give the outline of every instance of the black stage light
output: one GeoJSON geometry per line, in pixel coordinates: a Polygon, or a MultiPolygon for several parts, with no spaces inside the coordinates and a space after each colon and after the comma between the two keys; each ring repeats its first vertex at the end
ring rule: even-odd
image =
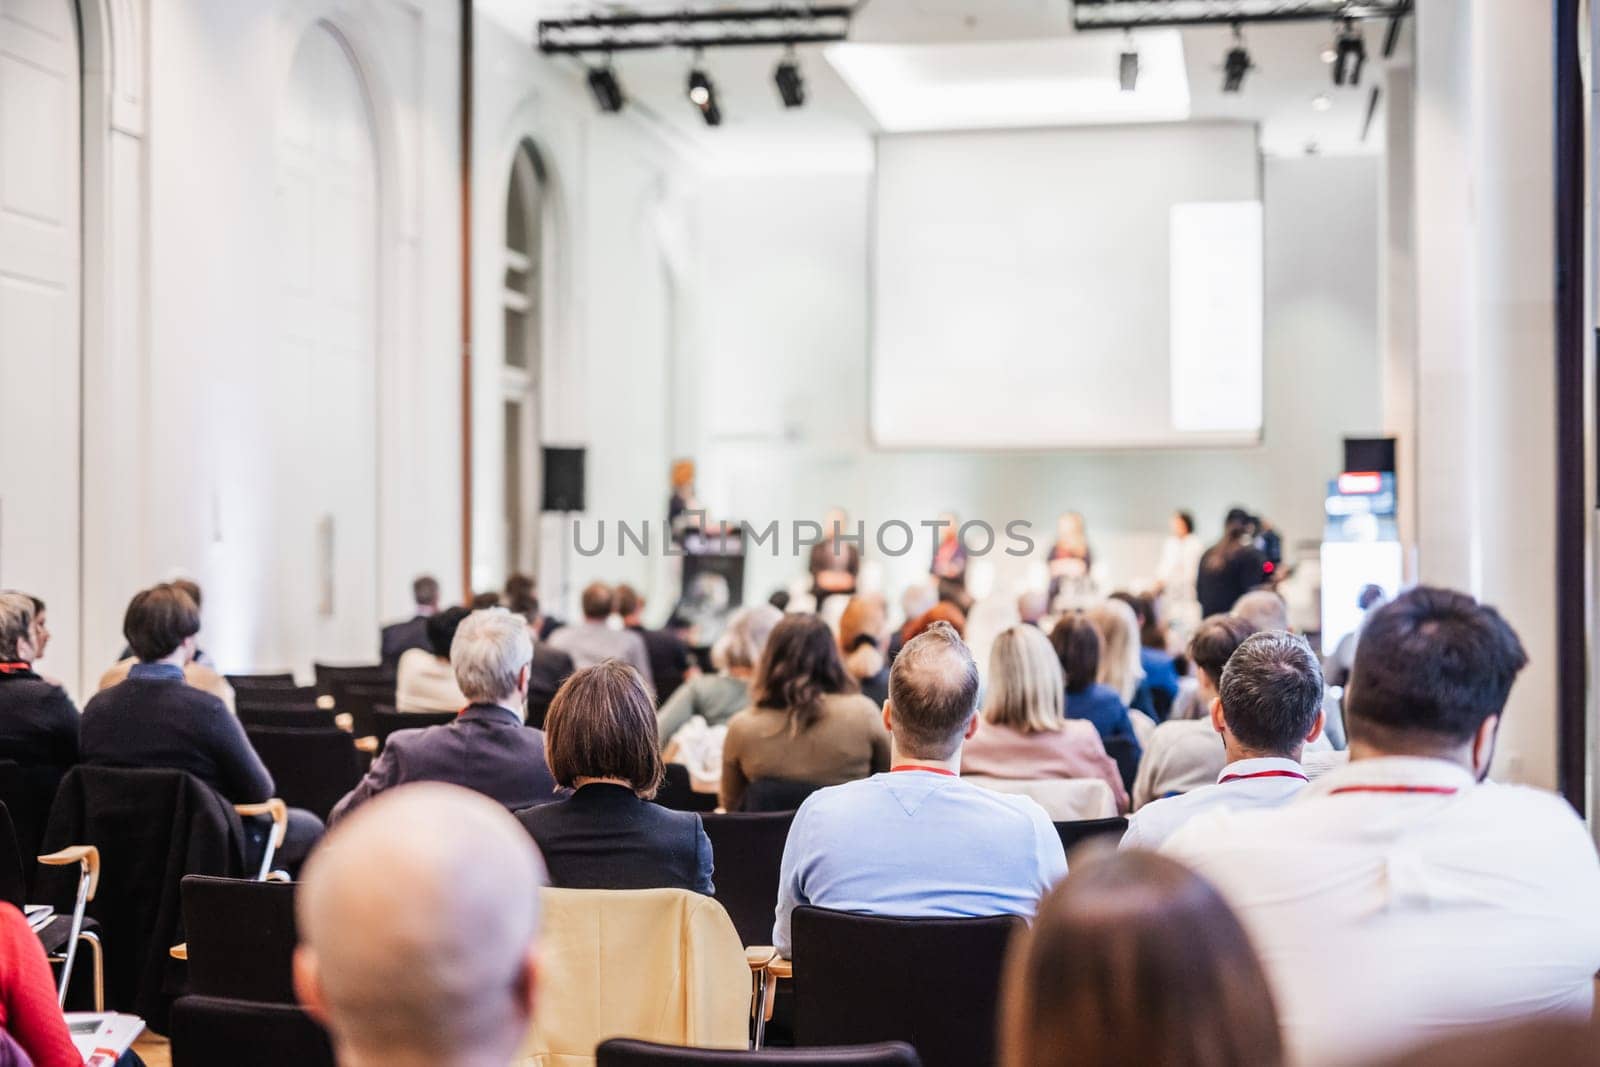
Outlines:
{"type": "Polygon", "coordinates": [[[1249,54],[1244,45],[1239,28],[1236,24],[1233,28],[1234,42],[1225,57],[1223,91],[1227,93],[1237,93],[1241,91],[1245,76],[1253,67],[1249,54]]]}
{"type": "Polygon", "coordinates": [[[717,126],[721,124],[722,118],[716,95],[715,87],[707,73],[698,64],[689,75],[687,93],[689,100],[699,109],[707,126],[717,126]]]}
{"type": "Polygon", "coordinates": [[[600,110],[607,113],[620,112],[627,103],[627,98],[609,62],[605,66],[590,68],[587,79],[590,90],[600,110]]]}
{"type": "Polygon", "coordinates": [[[1336,86],[1358,86],[1366,57],[1364,39],[1351,21],[1347,20],[1344,24],[1337,39],[1335,48],[1336,56],[1333,66],[1333,81],[1336,86]]]}
{"type": "Polygon", "coordinates": [[[776,67],[774,74],[774,80],[785,108],[796,108],[804,105],[806,96],[804,80],[794,48],[791,45],[776,67]]]}

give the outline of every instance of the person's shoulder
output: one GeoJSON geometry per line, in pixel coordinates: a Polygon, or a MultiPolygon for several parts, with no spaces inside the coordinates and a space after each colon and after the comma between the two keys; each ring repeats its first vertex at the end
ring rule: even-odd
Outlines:
{"type": "Polygon", "coordinates": [[[859,718],[863,721],[876,722],[881,713],[881,709],[871,698],[860,692],[827,694],[824,698],[824,709],[829,714],[848,718],[853,721],[859,718]]]}

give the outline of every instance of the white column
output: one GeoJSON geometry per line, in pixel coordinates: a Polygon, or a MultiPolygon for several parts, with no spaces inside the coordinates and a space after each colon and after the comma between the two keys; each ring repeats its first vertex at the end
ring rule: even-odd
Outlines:
{"type": "Polygon", "coordinates": [[[1386,109],[1385,151],[1382,159],[1380,320],[1382,324],[1382,390],[1384,434],[1396,438],[1397,512],[1400,539],[1404,547],[1406,579],[1416,580],[1417,512],[1417,342],[1416,181],[1413,71],[1410,66],[1392,66],[1387,72],[1385,82],[1386,109]]]}

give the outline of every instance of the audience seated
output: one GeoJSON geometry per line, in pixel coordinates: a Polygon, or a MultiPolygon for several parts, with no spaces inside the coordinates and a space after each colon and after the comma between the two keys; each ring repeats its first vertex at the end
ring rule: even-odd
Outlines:
{"type": "Polygon", "coordinates": [[[579,670],[562,688],[550,708],[545,729],[550,767],[557,786],[575,791],[568,797],[520,812],[518,818],[540,847],[553,887],[576,889],[636,889],[677,888],[712,895],[712,849],[699,814],[671,810],[650,802],[664,778],[655,711],[649,693],[635,670],[615,660],[579,670]]]}
{"type": "Polygon", "coordinates": [[[532,594],[532,579],[514,574],[507,584],[506,603],[508,610],[525,620],[533,646],[528,697],[528,721],[536,725],[542,724],[549,707],[560,687],[576,668],[570,656],[551,647],[543,637],[545,621],[537,597],[532,594]]]}
{"type": "Polygon", "coordinates": [[[1138,746],[1126,705],[1114,690],[1097,682],[1102,649],[1100,632],[1084,613],[1075,611],[1061,615],[1049,637],[1065,677],[1065,713],[1067,718],[1085,720],[1095,726],[1103,741],[1121,737],[1138,746]]]}
{"type": "MultiPolygon", "coordinates": [[[[1138,656],[1145,683],[1154,695],[1158,691],[1167,693],[1167,708],[1178,693],[1179,680],[1174,658],[1167,650],[1167,635],[1165,627],[1157,616],[1156,602],[1149,597],[1123,592],[1112,594],[1112,599],[1124,601],[1133,611],[1138,630],[1139,641],[1138,656]]],[[[1157,719],[1165,717],[1158,714],[1157,719]]]]}
{"type": "MultiPolygon", "coordinates": [[[[196,645],[191,657],[182,667],[184,681],[189,685],[220,699],[231,713],[235,707],[235,692],[224,676],[216,670],[214,662],[196,645]]],[[[138,660],[137,649],[130,645],[125,647],[119,660],[101,676],[97,687],[98,691],[104,691],[124,681],[138,660]]],[[[201,601],[201,589],[197,583],[186,579],[178,579],[170,584],[185,594],[194,606],[198,620],[201,601]]]]}
{"type": "Polygon", "coordinates": [[[768,639],[751,691],[752,705],[729,720],[722,756],[721,806],[730,811],[739,810],[749,783],[760,779],[779,779],[831,786],[889,769],[890,748],[877,705],[857,692],[843,665],[831,630],[815,615],[789,615],[779,622],[768,639]]]}
{"type": "MultiPolygon", "coordinates": [[[[154,586],[135,595],[126,611],[123,632],[137,659],[126,679],[92,697],[83,710],[79,732],[80,761],[95,766],[170,769],[189,773],[236,805],[261,803],[274,795],[275,782],[252,747],[242,725],[218,698],[186,682],[183,668],[189,663],[200,626],[199,612],[189,594],[175,583],[154,586]]],[[[283,867],[294,870],[323,831],[322,821],[306,810],[290,808],[287,834],[276,856],[283,867]]],[[[262,815],[247,826],[258,859],[270,825],[262,815]]]]}
{"type": "Polygon", "coordinates": [[[341,1067],[498,1067],[510,1063],[531,1026],[537,984],[540,896],[544,873],[536,850],[510,816],[488,801],[461,788],[433,784],[407,786],[379,799],[332,831],[311,859],[295,899],[300,943],[294,958],[294,987],[304,1007],[328,1028],[341,1067]]]}
{"type": "Polygon", "coordinates": [[[1134,611],[1125,600],[1109,599],[1087,609],[1086,615],[1100,633],[1102,646],[1097,682],[1113,691],[1128,709],[1141,711],[1152,719],[1156,717],[1153,698],[1141,661],[1138,619],[1134,611]]]}
{"type": "Polygon", "coordinates": [[[79,712],[63,688],[40,677],[32,667],[40,652],[39,630],[32,597],[18,593],[0,593],[0,758],[26,766],[70,767],[78,761],[79,712]]]}
{"type": "Polygon", "coordinates": [[[663,702],[670,697],[683,682],[693,667],[689,648],[683,640],[667,629],[651,630],[644,627],[642,618],[646,600],[633,588],[625,583],[616,587],[615,598],[615,613],[620,616],[625,630],[638,635],[645,645],[650,671],[646,677],[652,680],[657,700],[663,702]]]}
{"type": "Polygon", "coordinates": [[[458,628],[470,613],[467,608],[453,607],[425,618],[424,626],[428,647],[408,649],[400,656],[397,669],[395,702],[396,710],[406,712],[435,712],[458,711],[467,704],[467,699],[459,687],[450,660],[452,645],[458,628]]]}
{"type": "Polygon", "coordinates": [[[914,621],[939,604],[939,596],[937,590],[931,581],[918,581],[908,586],[902,594],[900,603],[904,624],[890,636],[886,659],[890,666],[907,639],[907,633],[914,621]]]}
{"type": "Polygon", "coordinates": [[[1280,631],[1254,634],[1243,641],[1224,667],[1219,698],[1212,703],[1210,725],[1222,740],[1227,760],[1214,784],[1150,803],[1133,815],[1121,846],[1156,849],[1188,821],[1211,809],[1252,809],[1278,807],[1293,798],[1308,781],[1299,761],[1305,744],[1319,736],[1323,725],[1321,706],[1323,683],[1318,659],[1303,639],[1280,631]]]}
{"type": "Polygon", "coordinates": [[[414,580],[412,586],[415,609],[412,618],[382,627],[380,638],[380,651],[382,664],[391,668],[397,667],[401,656],[411,649],[431,650],[426,631],[427,620],[438,611],[439,585],[433,576],[423,575],[414,580]]]}
{"type": "Polygon", "coordinates": [[[711,727],[723,726],[737,713],[750,705],[750,685],[772,630],[783,617],[781,610],[769,604],[761,604],[736,611],[711,650],[712,664],[717,673],[692,677],[663,704],[658,713],[658,727],[663,750],[669,747],[675,734],[693,718],[698,717],[711,727]]]}
{"type": "MultiPolygon", "coordinates": [[[[958,778],[963,743],[977,729],[978,670],[954,628],[941,623],[906,644],[891,670],[890,694],[881,716],[891,738],[894,760],[888,773],[814,792],[797,811],[782,856],[774,945],[785,958],[791,955],[790,916],[800,905],[899,917],[967,917],[1003,914],[1032,915],[1040,897],[1067,869],[1061,843],[1047,815],[1030,799],[981,789],[958,778]]],[[[781,645],[781,625],[772,642],[781,645]]]]}
{"type": "Polygon", "coordinates": [[[611,587],[602,582],[593,582],[583,590],[580,603],[584,618],[581,624],[563,627],[551,634],[549,640],[550,646],[569,655],[577,668],[592,666],[607,659],[618,659],[635,668],[654,691],[653,675],[645,642],[637,633],[609,627],[609,620],[615,609],[616,599],[611,587]]]}
{"type": "Polygon", "coordinates": [[[1111,787],[1119,811],[1127,811],[1128,798],[1116,764],[1106,753],[1098,732],[1091,723],[1064,718],[1064,677],[1050,640],[1035,626],[1020,622],[1000,634],[993,644],[983,712],[977,732],[962,748],[961,773],[1011,779],[1100,778],[1111,787]]]}
{"type": "Polygon", "coordinates": [[[1284,1057],[1272,995],[1246,932],[1217,891],[1202,878],[1168,858],[1147,852],[1103,853],[1075,861],[1072,872],[1042,901],[1031,930],[1012,945],[1001,997],[1000,1067],[1123,1067],[1127,1065],[1186,1065],[1190,1067],[1281,1067],[1284,1057]]]}
{"type": "Polygon", "coordinates": [[[1232,615],[1249,622],[1256,632],[1289,632],[1292,628],[1290,624],[1288,606],[1281,594],[1271,589],[1257,589],[1243,595],[1235,602],[1230,611],[1232,615]]]}
{"type": "Polygon", "coordinates": [[[856,681],[862,693],[881,706],[887,698],[888,667],[883,648],[887,640],[887,613],[883,598],[877,594],[853,595],[846,604],[839,622],[839,643],[847,673],[856,681]]]}
{"type": "Polygon", "coordinates": [[[1219,682],[1222,670],[1232,653],[1244,639],[1258,630],[1249,620],[1230,614],[1208,616],[1196,627],[1187,644],[1187,653],[1197,684],[1190,692],[1179,695],[1169,719],[1208,720],[1212,703],[1217,699],[1219,682]]]}
{"type": "MultiPolygon", "coordinates": [[[[22,913],[13,904],[0,902],[0,1027],[21,1049],[26,1058],[18,1060],[13,1052],[10,1062],[27,1067],[82,1067],[83,1059],[74,1046],[58,1000],[55,979],[41,943],[22,913]]],[[[7,1063],[4,1052],[0,1052],[0,1064],[7,1063]]]]}
{"type": "Polygon", "coordinates": [[[902,638],[902,646],[940,622],[947,624],[961,637],[965,636],[967,619],[964,610],[952,601],[945,600],[938,602],[932,607],[918,616],[908,619],[900,631],[902,638]]]}
{"type": "Polygon", "coordinates": [[[499,608],[474,612],[458,625],[449,658],[467,705],[451,723],[393,733],[363,779],[330,813],[330,826],[380,792],[414,781],[435,781],[461,785],[484,794],[513,811],[551,800],[556,787],[546,760],[544,731],[527,727],[524,720],[533,646],[524,619],[499,608]]]}
{"type": "Polygon", "coordinates": [[[62,684],[60,680],[40,670],[40,663],[45,657],[51,634],[48,626],[46,602],[38,597],[12,589],[5,592],[17,592],[28,600],[32,607],[33,623],[30,641],[33,647],[32,669],[40,678],[58,687],[62,684]]]}
{"type": "Polygon", "coordinates": [[[1373,614],[1357,651],[1349,691],[1350,762],[1304,787],[1294,801],[1276,810],[1209,814],[1190,822],[1165,848],[1214,881],[1244,921],[1271,977],[1293,1059],[1308,1064],[1344,1063],[1494,1021],[1534,1015],[1585,1017],[1593,1010],[1595,974],[1600,965],[1600,867],[1589,832],[1564,801],[1539,789],[1486,783],[1506,699],[1527,658],[1516,635],[1496,611],[1458,593],[1423,587],[1406,593],[1373,614]]]}

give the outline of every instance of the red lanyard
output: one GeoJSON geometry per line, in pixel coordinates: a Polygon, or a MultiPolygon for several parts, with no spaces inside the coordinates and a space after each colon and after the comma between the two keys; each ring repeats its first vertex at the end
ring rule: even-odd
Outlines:
{"type": "Polygon", "coordinates": [[[923,771],[953,777],[958,777],[957,772],[948,769],[914,765],[898,765],[890,768],[890,773],[901,772],[923,771]]]}
{"type": "Polygon", "coordinates": [[[26,673],[31,672],[32,668],[30,663],[19,661],[13,661],[9,662],[0,662],[0,674],[26,673]]]}
{"type": "Polygon", "coordinates": [[[1286,770],[1268,770],[1249,774],[1235,775],[1228,775],[1219,779],[1219,784],[1226,784],[1231,782],[1264,778],[1287,778],[1296,779],[1305,782],[1310,780],[1303,773],[1286,770]]]}
{"type": "Polygon", "coordinates": [[[1329,792],[1329,796],[1352,793],[1450,795],[1459,792],[1456,787],[1408,785],[1357,785],[1337,788],[1329,792]]]}

